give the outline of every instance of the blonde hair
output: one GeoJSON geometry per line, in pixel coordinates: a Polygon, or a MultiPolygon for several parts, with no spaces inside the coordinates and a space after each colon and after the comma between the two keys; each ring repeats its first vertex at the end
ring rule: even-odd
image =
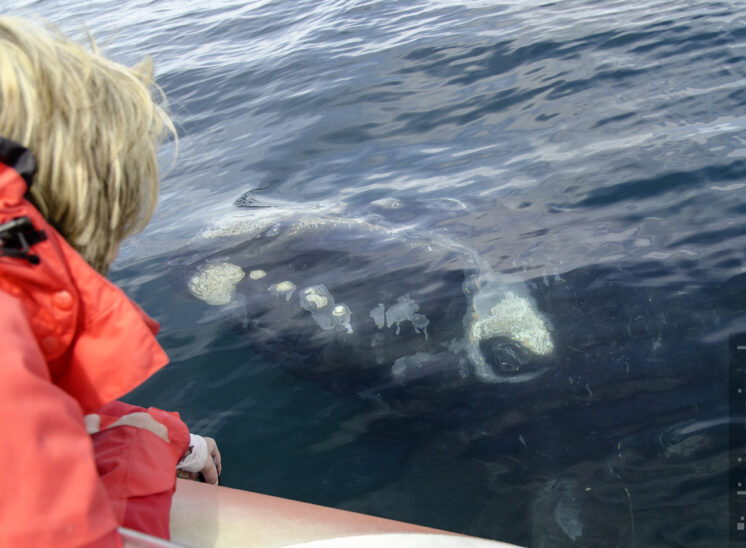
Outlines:
{"type": "Polygon", "coordinates": [[[0,17],[0,134],[29,148],[37,161],[38,169],[30,191],[31,200],[42,214],[95,269],[105,275],[121,240],[145,227],[155,209],[158,191],[157,145],[169,132],[176,137],[175,129],[165,110],[154,102],[151,92],[155,89],[163,100],[163,93],[152,83],[152,63],[148,58],[130,69],[104,57],[91,42],[92,52],[71,40],[51,26],[46,29],[17,17],[0,17]]]}

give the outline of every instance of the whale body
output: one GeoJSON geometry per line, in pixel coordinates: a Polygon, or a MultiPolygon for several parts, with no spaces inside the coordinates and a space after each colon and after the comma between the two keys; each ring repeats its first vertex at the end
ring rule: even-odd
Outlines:
{"type": "Polygon", "coordinates": [[[407,229],[393,228],[337,214],[327,208],[300,208],[276,203],[266,207],[249,207],[209,225],[193,239],[187,251],[173,261],[185,286],[211,310],[210,317],[225,315],[248,337],[254,348],[299,376],[326,379],[331,387],[345,388],[353,377],[357,387],[377,388],[395,386],[523,382],[541,375],[550,366],[554,349],[549,321],[540,313],[523,282],[495,272],[474,251],[446,237],[425,237],[407,229]]]}

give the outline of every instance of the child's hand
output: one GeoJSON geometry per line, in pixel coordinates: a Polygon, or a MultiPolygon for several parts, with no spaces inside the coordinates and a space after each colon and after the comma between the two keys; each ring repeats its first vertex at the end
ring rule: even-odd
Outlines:
{"type": "Polygon", "coordinates": [[[218,484],[218,477],[222,472],[221,457],[215,440],[209,437],[204,437],[207,444],[208,453],[208,457],[204,467],[200,472],[203,477],[205,482],[216,485],[218,484]]]}
{"type": "Polygon", "coordinates": [[[219,481],[219,476],[222,471],[221,456],[216,443],[213,438],[190,434],[190,438],[191,444],[189,450],[177,467],[177,472],[180,478],[197,480],[201,478],[205,483],[218,485],[219,481]]]}

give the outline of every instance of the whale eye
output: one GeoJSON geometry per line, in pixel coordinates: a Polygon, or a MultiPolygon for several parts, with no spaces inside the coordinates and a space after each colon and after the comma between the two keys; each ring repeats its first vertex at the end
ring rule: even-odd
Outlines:
{"type": "Polygon", "coordinates": [[[494,337],[480,342],[480,348],[486,360],[496,372],[511,374],[518,373],[523,366],[530,360],[530,353],[519,343],[506,337],[494,337]]]}

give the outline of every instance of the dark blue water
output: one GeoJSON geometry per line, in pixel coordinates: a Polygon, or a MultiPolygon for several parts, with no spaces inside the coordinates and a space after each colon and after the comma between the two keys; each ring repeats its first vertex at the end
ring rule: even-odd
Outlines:
{"type": "MultiPolygon", "coordinates": [[[[149,52],[179,130],[178,157],[166,146],[160,206],[148,230],[124,245],[111,277],[163,325],[160,339],[173,361],[129,399],[180,411],[193,430],[217,437],[225,463],[224,484],[532,546],[724,546],[728,537],[727,341],[730,333],[746,331],[746,5],[742,2],[628,2],[278,1],[188,3],[171,1],[77,2],[10,2],[41,14],[79,37],[84,23],[115,59],[132,63],[149,52]],[[252,307],[246,305],[242,323],[189,295],[182,266],[214,253],[229,258],[248,253],[236,240],[193,243],[204,228],[231,215],[275,211],[234,205],[238,202],[332,212],[335,218],[377,227],[359,240],[334,240],[334,246],[288,249],[288,267],[299,273],[327,266],[327,286],[336,276],[353,300],[375,290],[400,295],[420,275],[436,277],[461,252],[443,253],[442,262],[416,262],[413,281],[388,273],[416,255],[397,255],[384,236],[394,234],[413,248],[461,245],[495,272],[508,274],[523,285],[551,327],[554,348],[547,371],[524,382],[482,382],[467,368],[460,377],[437,376],[422,385],[390,382],[365,367],[367,356],[303,352],[309,340],[270,330],[258,345],[252,307]]],[[[264,239],[249,244],[260,258],[264,239]]]]}

